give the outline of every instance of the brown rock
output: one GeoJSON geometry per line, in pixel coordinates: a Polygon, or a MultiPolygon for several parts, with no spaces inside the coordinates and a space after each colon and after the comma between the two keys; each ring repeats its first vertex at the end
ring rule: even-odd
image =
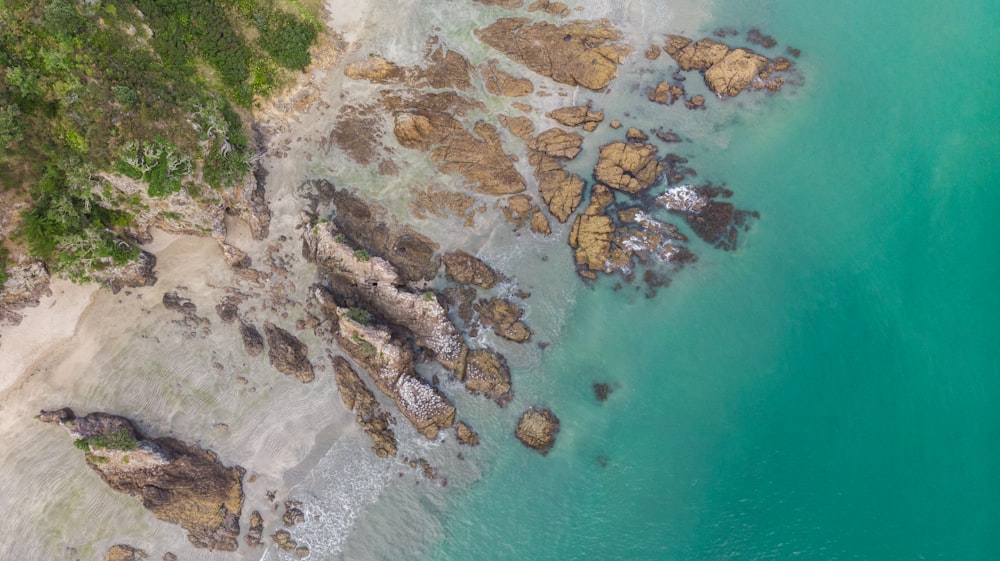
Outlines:
{"type": "Polygon", "coordinates": [[[581,202],[584,182],[578,175],[567,172],[559,161],[552,157],[538,152],[530,152],[529,161],[535,167],[534,175],[538,182],[539,193],[553,216],[562,223],[566,222],[568,218],[578,207],[581,202]]]}
{"type": "Polygon", "coordinates": [[[404,69],[378,55],[371,55],[363,61],[348,64],[345,68],[344,73],[346,77],[356,80],[366,80],[371,82],[383,84],[400,83],[405,79],[404,69]]]}
{"type": "Polygon", "coordinates": [[[722,43],[706,38],[695,43],[691,43],[681,49],[671,52],[672,44],[668,42],[668,47],[664,48],[678,64],[682,70],[706,70],[724,58],[729,52],[729,47],[722,43]]]}
{"type": "Polygon", "coordinates": [[[575,251],[575,260],[577,264],[583,266],[590,271],[607,271],[611,252],[611,239],[615,229],[612,217],[605,215],[605,209],[613,200],[613,196],[607,187],[599,184],[594,186],[588,207],[583,214],[578,216],[572,227],[568,243],[575,251]]]}
{"type": "Polygon", "coordinates": [[[483,29],[474,32],[480,40],[534,71],[558,82],[573,86],[580,85],[596,91],[604,89],[617,74],[617,67],[632,50],[621,42],[623,35],[607,21],[575,21],[560,25],[535,21],[525,18],[504,18],[483,29]]]}
{"type": "Polygon", "coordinates": [[[456,436],[460,444],[472,446],[477,446],[480,442],[477,434],[470,426],[463,422],[459,421],[456,425],[456,436]]]}
{"type": "Polygon", "coordinates": [[[179,525],[188,532],[188,538],[195,547],[228,551],[236,551],[239,532],[239,518],[243,503],[242,479],[245,472],[242,467],[227,467],[221,464],[214,453],[171,438],[145,439],[127,419],[105,413],[92,413],[83,417],[61,422],[74,438],[87,444],[86,462],[114,490],[137,497],[160,520],[179,525]]]}
{"type": "Polygon", "coordinates": [[[487,349],[476,349],[469,352],[466,368],[463,374],[459,378],[470,392],[482,394],[491,399],[503,408],[512,399],[510,374],[509,369],[503,356],[487,349]]]}
{"type": "Polygon", "coordinates": [[[631,142],[645,142],[650,137],[638,129],[633,127],[634,128],[629,128],[626,134],[626,138],[631,142]]]}
{"type": "Polygon", "coordinates": [[[553,2],[549,0],[537,0],[528,7],[528,12],[542,11],[555,16],[564,17],[569,15],[570,11],[567,5],[561,2],[553,2]]]}
{"type": "Polygon", "coordinates": [[[538,408],[532,407],[524,412],[520,418],[515,435],[524,445],[539,451],[542,455],[546,455],[554,445],[555,437],[559,430],[559,420],[552,411],[546,408],[538,408]]]}
{"type": "Polygon", "coordinates": [[[295,550],[297,543],[291,537],[290,533],[286,530],[279,530],[270,536],[277,547],[283,551],[290,552],[295,550]]]}
{"type": "Polygon", "coordinates": [[[245,538],[246,543],[251,547],[258,547],[262,545],[263,527],[263,519],[259,511],[253,510],[250,516],[250,523],[248,532],[245,538]]]}
{"type": "Polygon", "coordinates": [[[660,46],[653,44],[655,45],[650,45],[644,54],[647,59],[651,60],[655,60],[659,58],[662,53],[660,46]]]}
{"type": "Polygon", "coordinates": [[[540,210],[535,209],[532,215],[530,223],[530,227],[533,232],[544,235],[549,235],[552,233],[550,224],[545,215],[540,210]]]}
{"type": "Polygon", "coordinates": [[[522,309],[509,300],[498,298],[492,298],[488,300],[480,300],[477,305],[482,324],[487,327],[492,326],[495,333],[504,338],[516,342],[524,342],[530,339],[532,333],[523,322],[519,321],[523,314],[522,309]]]}
{"type": "Polygon", "coordinates": [[[478,286],[485,289],[491,288],[497,284],[499,277],[490,267],[476,257],[458,249],[453,253],[445,254],[442,259],[444,263],[447,278],[453,282],[478,286]]]}
{"type": "Polygon", "coordinates": [[[288,528],[305,521],[305,517],[304,513],[301,509],[302,504],[297,501],[285,501],[285,512],[282,517],[283,524],[288,528]]]}
{"type": "Polygon", "coordinates": [[[371,164],[377,160],[383,147],[381,139],[384,133],[382,120],[377,113],[377,108],[372,104],[362,105],[345,104],[340,108],[336,122],[327,139],[320,146],[328,153],[330,146],[336,146],[355,162],[365,166],[371,164]]]}
{"type": "Polygon", "coordinates": [[[487,6],[495,6],[511,10],[519,8],[523,6],[523,0],[472,0],[474,1],[487,6]]]}
{"type": "Polygon", "coordinates": [[[616,129],[616,130],[622,127],[622,123],[618,120],[614,120],[609,123],[609,125],[612,129],[616,129]]]}
{"type": "Polygon", "coordinates": [[[532,136],[534,132],[534,125],[530,118],[522,116],[511,117],[504,115],[499,115],[499,123],[506,128],[517,137],[527,142],[532,140],[532,136]]]}
{"type": "Polygon", "coordinates": [[[269,348],[269,361],[276,369],[285,374],[298,378],[300,382],[305,383],[311,382],[314,378],[313,366],[308,359],[308,347],[287,331],[269,322],[265,322],[264,328],[269,348]]]}
{"type": "Polygon", "coordinates": [[[676,101],[683,98],[685,91],[683,87],[675,84],[673,85],[666,82],[660,82],[655,89],[651,91],[648,97],[650,101],[661,104],[667,105],[671,105],[676,101]]]}
{"type": "Polygon", "coordinates": [[[514,167],[510,157],[504,153],[495,127],[480,120],[473,127],[476,136],[464,131],[457,131],[444,138],[441,144],[431,152],[431,159],[439,170],[445,173],[459,173],[465,177],[468,186],[482,193],[493,195],[501,195],[519,193],[526,190],[526,182],[514,167]]]}
{"type": "MultiPolygon", "coordinates": [[[[473,69],[467,58],[456,51],[445,49],[442,45],[430,51],[426,58],[429,64],[423,69],[415,69],[411,72],[415,75],[414,82],[416,86],[443,89],[469,90],[472,85],[471,77],[473,69]]],[[[436,42],[437,38],[433,37],[429,42],[429,50],[436,42]]]]}
{"type": "Polygon", "coordinates": [[[601,147],[599,160],[594,170],[595,179],[613,188],[633,194],[648,188],[663,170],[663,165],[655,158],[657,147],[647,144],[612,142],[601,147]]]}
{"type": "Polygon", "coordinates": [[[393,430],[389,427],[391,418],[379,405],[374,395],[346,360],[340,356],[333,358],[333,364],[335,379],[343,401],[347,408],[356,413],[356,420],[373,442],[373,451],[380,457],[394,456],[397,452],[397,443],[393,430]]]}
{"type": "Polygon", "coordinates": [[[555,109],[545,115],[566,126],[573,127],[582,125],[585,126],[591,125],[595,127],[604,119],[604,115],[602,111],[593,112],[590,105],[582,105],[580,106],[571,106],[555,109]]]}
{"type": "Polygon", "coordinates": [[[511,97],[519,97],[529,95],[534,91],[534,87],[532,83],[529,79],[516,77],[499,69],[498,65],[496,60],[492,59],[479,69],[483,77],[487,91],[495,95],[511,97]]]}
{"type": "Polygon", "coordinates": [[[734,49],[718,62],[713,64],[705,73],[705,80],[712,91],[722,95],[735,96],[752,82],[768,64],[768,60],[764,57],[743,49],[734,49]]]}
{"type": "Polygon", "coordinates": [[[243,251],[227,243],[221,243],[224,259],[224,260],[228,266],[236,268],[244,268],[252,266],[252,259],[243,251]]]}
{"type": "Polygon", "coordinates": [[[705,100],[704,96],[699,95],[695,95],[690,99],[685,102],[685,106],[689,109],[693,109],[691,110],[702,108],[704,107],[705,100]]]}
{"type": "Polygon", "coordinates": [[[691,39],[678,35],[667,35],[667,42],[663,48],[666,53],[672,57],[682,49],[691,44],[691,39]]]}
{"type": "Polygon", "coordinates": [[[568,132],[558,128],[551,128],[539,134],[530,145],[531,149],[539,151],[551,157],[570,160],[576,157],[580,152],[583,141],[583,137],[579,134],[568,132]]]}
{"type": "Polygon", "coordinates": [[[143,550],[124,544],[117,544],[110,547],[104,556],[104,561],[140,561],[148,558],[148,554],[143,550]]]}

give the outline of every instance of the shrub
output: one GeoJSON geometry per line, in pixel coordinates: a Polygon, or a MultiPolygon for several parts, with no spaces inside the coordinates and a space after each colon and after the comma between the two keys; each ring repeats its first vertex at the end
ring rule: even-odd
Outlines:
{"type": "Polygon", "coordinates": [[[378,354],[375,346],[358,333],[354,333],[351,337],[351,341],[360,348],[363,355],[368,358],[373,358],[378,354]]]}
{"type": "Polygon", "coordinates": [[[354,252],[354,256],[358,261],[366,262],[370,260],[370,255],[368,251],[364,249],[359,249],[354,252]]]}
{"type": "Polygon", "coordinates": [[[367,325],[371,322],[372,318],[371,314],[367,310],[360,308],[352,307],[347,310],[346,314],[348,318],[362,325],[367,325]]]}

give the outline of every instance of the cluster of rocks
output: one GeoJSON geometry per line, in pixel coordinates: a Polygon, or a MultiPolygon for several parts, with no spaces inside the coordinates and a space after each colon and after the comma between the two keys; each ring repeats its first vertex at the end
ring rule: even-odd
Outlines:
{"type": "MultiPolygon", "coordinates": [[[[706,85],[719,96],[735,96],[747,88],[777,90],[784,82],[783,78],[774,74],[789,70],[792,66],[792,62],[783,56],[770,59],[745,48],[732,48],[727,44],[707,38],[696,41],[680,35],[669,35],[663,50],[677,62],[681,70],[687,71],[692,70],[703,72],[706,85]]],[[[751,36],[764,46],[774,46],[773,38],[765,42],[758,30],[758,35],[751,36]]]]}

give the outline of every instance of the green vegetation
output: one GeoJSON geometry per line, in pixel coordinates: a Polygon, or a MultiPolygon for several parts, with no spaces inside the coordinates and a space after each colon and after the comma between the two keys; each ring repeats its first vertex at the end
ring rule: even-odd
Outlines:
{"type": "Polygon", "coordinates": [[[435,299],[434,294],[432,291],[427,291],[423,292],[422,297],[425,301],[429,302],[434,300],[435,299]]]}
{"type": "Polygon", "coordinates": [[[371,314],[367,310],[360,308],[352,307],[347,310],[346,315],[348,318],[362,325],[367,325],[371,322],[372,318],[371,314]]]}
{"type": "Polygon", "coordinates": [[[354,252],[354,256],[358,261],[366,262],[370,260],[370,255],[368,251],[364,249],[359,249],[354,252]]]}
{"type": "Polygon", "coordinates": [[[374,358],[378,353],[375,346],[358,333],[354,333],[351,337],[351,341],[360,348],[363,355],[368,358],[374,358]]]}
{"type": "Polygon", "coordinates": [[[259,98],[268,96],[310,62],[309,50],[321,28],[314,15],[295,0],[7,0],[0,5],[0,192],[29,193],[35,205],[26,214],[22,233],[31,254],[46,261],[52,269],[79,282],[91,279],[95,270],[132,260],[139,252],[123,239],[121,228],[129,223],[137,201],[111,196],[102,176],[110,172],[146,182],[149,196],[164,197],[184,190],[197,198],[204,184],[220,190],[240,182],[249,172],[252,149],[242,114],[259,98]]]}
{"type": "Polygon", "coordinates": [[[73,444],[78,448],[88,452],[92,449],[103,449],[125,451],[135,450],[137,447],[137,441],[127,429],[122,428],[110,431],[103,435],[86,439],[77,439],[73,444]]]}

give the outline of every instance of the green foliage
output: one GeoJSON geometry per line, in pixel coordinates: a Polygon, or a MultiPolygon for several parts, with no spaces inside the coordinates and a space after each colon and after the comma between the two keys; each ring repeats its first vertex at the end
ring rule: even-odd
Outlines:
{"type": "Polygon", "coordinates": [[[290,69],[302,69],[311,62],[309,48],[316,39],[318,30],[312,23],[303,21],[288,13],[279,11],[274,11],[266,16],[257,18],[257,25],[260,32],[260,44],[273,58],[280,65],[290,69]]]}
{"type": "Polygon", "coordinates": [[[434,294],[432,291],[425,291],[422,295],[423,300],[429,302],[434,300],[435,299],[434,294]]]}
{"type": "Polygon", "coordinates": [[[371,314],[367,310],[360,308],[352,307],[347,310],[346,315],[348,318],[362,325],[367,325],[371,322],[372,318],[371,314]]]}
{"type": "Polygon", "coordinates": [[[8,257],[9,253],[7,249],[0,244],[0,293],[3,293],[3,288],[8,278],[7,268],[8,264],[8,257]]]}
{"type": "Polygon", "coordinates": [[[74,446],[79,449],[88,452],[90,451],[90,445],[86,439],[76,439],[74,442],[74,446]]]}
{"type": "Polygon", "coordinates": [[[351,337],[351,341],[360,348],[363,355],[368,358],[374,358],[378,354],[375,346],[358,333],[354,333],[351,337]]]}
{"type": "Polygon", "coordinates": [[[15,105],[8,105],[6,106],[0,106],[0,150],[5,150],[12,144],[22,138],[23,134],[19,118],[21,114],[19,107],[15,105]]]}
{"type": "Polygon", "coordinates": [[[368,251],[364,249],[359,249],[354,252],[354,256],[358,261],[366,262],[370,260],[370,255],[368,251]]]}
{"type": "Polygon", "coordinates": [[[92,448],[125,451],[135,450],[137,447],[137,441],[128,429],[120,428],[108,432],[101,436],[93,437],[86,440],[86,443],[92,448]]]}

